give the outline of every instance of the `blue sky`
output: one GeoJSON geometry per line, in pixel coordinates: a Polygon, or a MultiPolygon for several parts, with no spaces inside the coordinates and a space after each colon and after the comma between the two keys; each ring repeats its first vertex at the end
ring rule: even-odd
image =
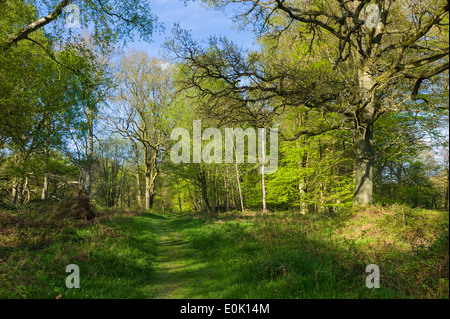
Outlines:
{"type": "Polygon", "coordinates": [[[233,10],[227,10],[225,13],[217,10],[207,8],[199,1],[187,1],[185,5],[184,0],[152,0],[148,2],[151,10],[158,18],[160,23],[164,25],[165,31],[160,34],[155,33],[153,38],[154,42],[152,43],[137,41],[133,43],[129,43],[127,47],[139,50],[145,50],[151,56],[157,56],[161,50],[161,46],[167,37],[171,37],[171,31],[174,24],[178,22],[183,29],[191,30],[193,37],[198,40],[207,38],[212,35],[225,36],[241,47],[245,48],[249,48],[253,47],[254,39],[254,35],[249,31],[238,30],[237,26],[231,19],[233,10]]]}

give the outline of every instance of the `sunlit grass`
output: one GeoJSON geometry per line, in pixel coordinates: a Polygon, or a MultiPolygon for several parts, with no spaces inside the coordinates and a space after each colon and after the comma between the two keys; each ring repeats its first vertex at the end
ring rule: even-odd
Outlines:
{"type": "Polygon", "coordinates": [[[212,217],[203,216],[117,213],[106,212],[94,221],[52,220],[43,217],[12,212],[2,215],[0,255],[0,298],[204,298],[331,298],[448,298],[448,213],[397,206],[388,207],[379,206],[353,211],[341,216],[302,215],[294,212],[274,212],[267,214],[233,212],[212,217]],[[378,264],[381,272],[381,289],[368,289],[365,284],[366,275],[365,269],[368,264],[378,264]],[[80,289],[68,289],[65,284],[66,277],[65,266],[76,263],[80,268],[80,289]]]}
{"type": "Polygon", "coordinates": [[[448,298],[448,213],[421,209],[413,209],[403,206],[396,205],[392,207],[375,207],[351,213],[347,216],[327,217],[307,216],[286,212],[248,216],[224,214],[222,218],[184,219],[173,220],[172,224],[179,229],[183,236],[192,240],[190,244],[200,257],[211,265],[218,280],[208,288],[208,296],[222,298],[448,298]],[[366,266],[373,263],[379,265],[381,272],[381,289],[368,289],[365,284],[366,266]]]}
{"type": "Polygon", "coordinates": [[[51,241],[33,249],[26,246],[18,247],[13,251],[2,245],[0,271],[0,298],[146,298],[140,287],[146,286],[151,282],[154,271],[153,261],[157,253],[159,237],[151,227],[154,216],[148,215],[133,218],[127,217],[118,217],[105,222],[96,222],[77,227],[69,223],[60,231],[50,228],[45,230],[54,237],[51,241]],[[68,289],[65,284],[66,277],[70,274],[64,271],[69,264],[77,264],[80,269],[80,289],[68,289]]]}

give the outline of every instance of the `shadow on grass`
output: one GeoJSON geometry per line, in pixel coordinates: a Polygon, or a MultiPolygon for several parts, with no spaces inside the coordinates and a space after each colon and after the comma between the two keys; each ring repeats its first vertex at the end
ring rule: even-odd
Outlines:
{"type": "MultiPolygon", "coordinates": [[[[346,239],[335,233],[338,229],[331,225],[335,222],[345,228],[350,218],[339,220],[335,218],[314,218],[312,224],[307,227],[299,226],[307,220],[291,225],[285,215],[273,216],[258,216],[259,220],[254,219],[254,225],[250,221],[243,223],[236,220],[199,218],[193,219],[179,217],[168,221],[172,228],[190,240],[187,245],[199,264],[203,265],[203,271],[207,270],[211,272],[202,285],[187,291],[184,297],[189,298],[199,296],[206,298],[337,298],[404,298],[425,295],[427,290],[420,291],[421,283],[416,283],[414,278],[423,276],[424,272],[410,267],[418,263],[411,260],[410,251],[391,251],[388,244],[380,246],[380,251],[366,252],[370,245],[377,247],[373,237],[363,235],[356,240],[346,239]],[[365,271],[367,264],[378,263],[383,276],[381,289],[367,289],[365,282],[368,275],[365,271]],[[404,276],[397,271],[404,266],[404,276]]],[[[435,295],[439,293],[433,285],[440,282],[435,273],[426,282],[435,295]]],[[[352,223],[346,231],[360,231],[352,223]]],[[[364,229],[368,227],[363,219],[358,227],[364,229]]]]}
{"type": "Polygon", "coordinates": [[[81,228],[73,228],[64,236],[58,237],[47,247],[35,250],[30,250],[26,247],[20,247],[3,259],[0,265],[0,298],[86,298],[93,299],[116,298],[147,298],[145,287],[151,283],[155,271],[154,263],[159,247],[159,238],[153,227],[153,223],[162,217],[152,214],[108,221],[81,228]],[[68,264],[75,264],[79,266],[80,272],[80,289],[70,289],[66,288],[66,278],[71,274],[65,272],[68,264]]]}
{"type": "MultiPolygon", "coordinates": [[[[366,229],[373,221],[371,215],[352,221],[349,217],[343,220],[324,218],[307,219],[300,216],[284,214],[241,218],[237,216],[220,218],[194,218],[176,214],[148,214],[121,219],[78,229],[70,229],[49,246],[41,249],[31,250],[24,247],[3,247],[11,250],[8,256],[0,264],[0,298],[135,298],[225,298],[229,299],[262,298],[405,298],[403,286],[411,290],[418,284],[406,277],[395,277],[396,272],[422,277],[436,296],[434,267],[427,271],[413,268],[410,253],[386,249],[370,254],[366,251],[378,233],[383,241],[389,234],[378,231],[370,236],[356,236],[360,229],[366,229]],[[365,266],[370,263],[379,263],[382,273],[382,288],[376,290],[365,288],[365,266]],[[70,264],[77,264],[80,268],[80,289],[69,289],[64,285],[68,275],[64,268],[70,264]],[[343,241],[340,232],[344,231],[358,239],[343,241]],[[407,280],[402,283],[398,278],[407,280]]],[[[380,217],[379,226],[385,224],[392,228],[397,215],[380,217]]],[[[412,230],[420,229],[413,222],[421,218],[413,219],[406,214],[406,221],[412,230]]],[[[448,235],[437,252],[448,250],[448,235]]],[[[423,289],[405,297],[416,297],[427,290],[423,289]]]]}

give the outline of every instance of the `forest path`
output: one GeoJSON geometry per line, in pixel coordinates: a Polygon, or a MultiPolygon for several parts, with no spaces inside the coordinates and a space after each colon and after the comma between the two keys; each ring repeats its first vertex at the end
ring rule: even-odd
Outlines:
{"type": "Polygon", "coordinates": [[[155,269],[154,279],[151,285],[147,287],[148,293],[150,298],[159,299],[187,299],[204,298],[208,290],[208,281],[212,279],[212,272],[209,268],[210,266],[199,260],[196,252],[189,244],[190,241],[182,236],[177,230],[180,226],[177,216],[168,216],[153,221],[153,227],[160,237],[160,250],[157,257],[154,261],[155,269]]]}

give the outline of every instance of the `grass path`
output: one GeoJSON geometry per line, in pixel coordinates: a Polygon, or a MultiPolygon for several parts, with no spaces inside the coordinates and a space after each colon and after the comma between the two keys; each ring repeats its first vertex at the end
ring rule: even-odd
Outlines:
{"type": "Polygon", "coordinates": [[[150,298],[158,299],[199,298],[205,298],[201,291],[206,291],[208,282],[213,279],[212,272],[208,265],[196,258],[196,253],[189,245],[189,240],[183,237],[176,229],[176,217],[165,217],[153,221],[153,226],[160,237],[160,249],[157,257],[154,263],[156,270],[154,278],[151,285],[146,288],[150,298]]]}
{"type": "Polygon", "coordinates": [[[80,299],[226,299],[359,298],[448,298],[448,239],[448,213],[422,210],[404,210],[401,206],[386,212],[385,208],[374,207],[368,212],[364,211],[349,219],[311,216],[301,217],[284,213],[268,215],[263,218],[237,215],[217,218],[196,218],[180,214],[163,215],[150,213],[132,216],[127,213],[107,216],[94,222],[84,222],[67,219],[55,219],[53,214],[30,209],[18,214],[0,212],[0,298],[80,299]],[[385,279],[380,289],[366,288],[366,266],[386,256],[389,260],[384,266],[385,279]],[[70,289],[65,282],[70,278],[66,270],[70,263],[80,267],[80,289],[70,289]],[[430,236],[436,238],[430,247],[421,248],[410,254],[417,247],[416,238],[427,241],[430,236]],[[441,274],[436,271],[436,267],[446,267],[441,274]],[[418,260],[433,267],[422,267],[418,260]],[[412,275],[408,281],[404,274],[412,275]],[[381,233],[384,241],[378,241],[381,233]]]}

